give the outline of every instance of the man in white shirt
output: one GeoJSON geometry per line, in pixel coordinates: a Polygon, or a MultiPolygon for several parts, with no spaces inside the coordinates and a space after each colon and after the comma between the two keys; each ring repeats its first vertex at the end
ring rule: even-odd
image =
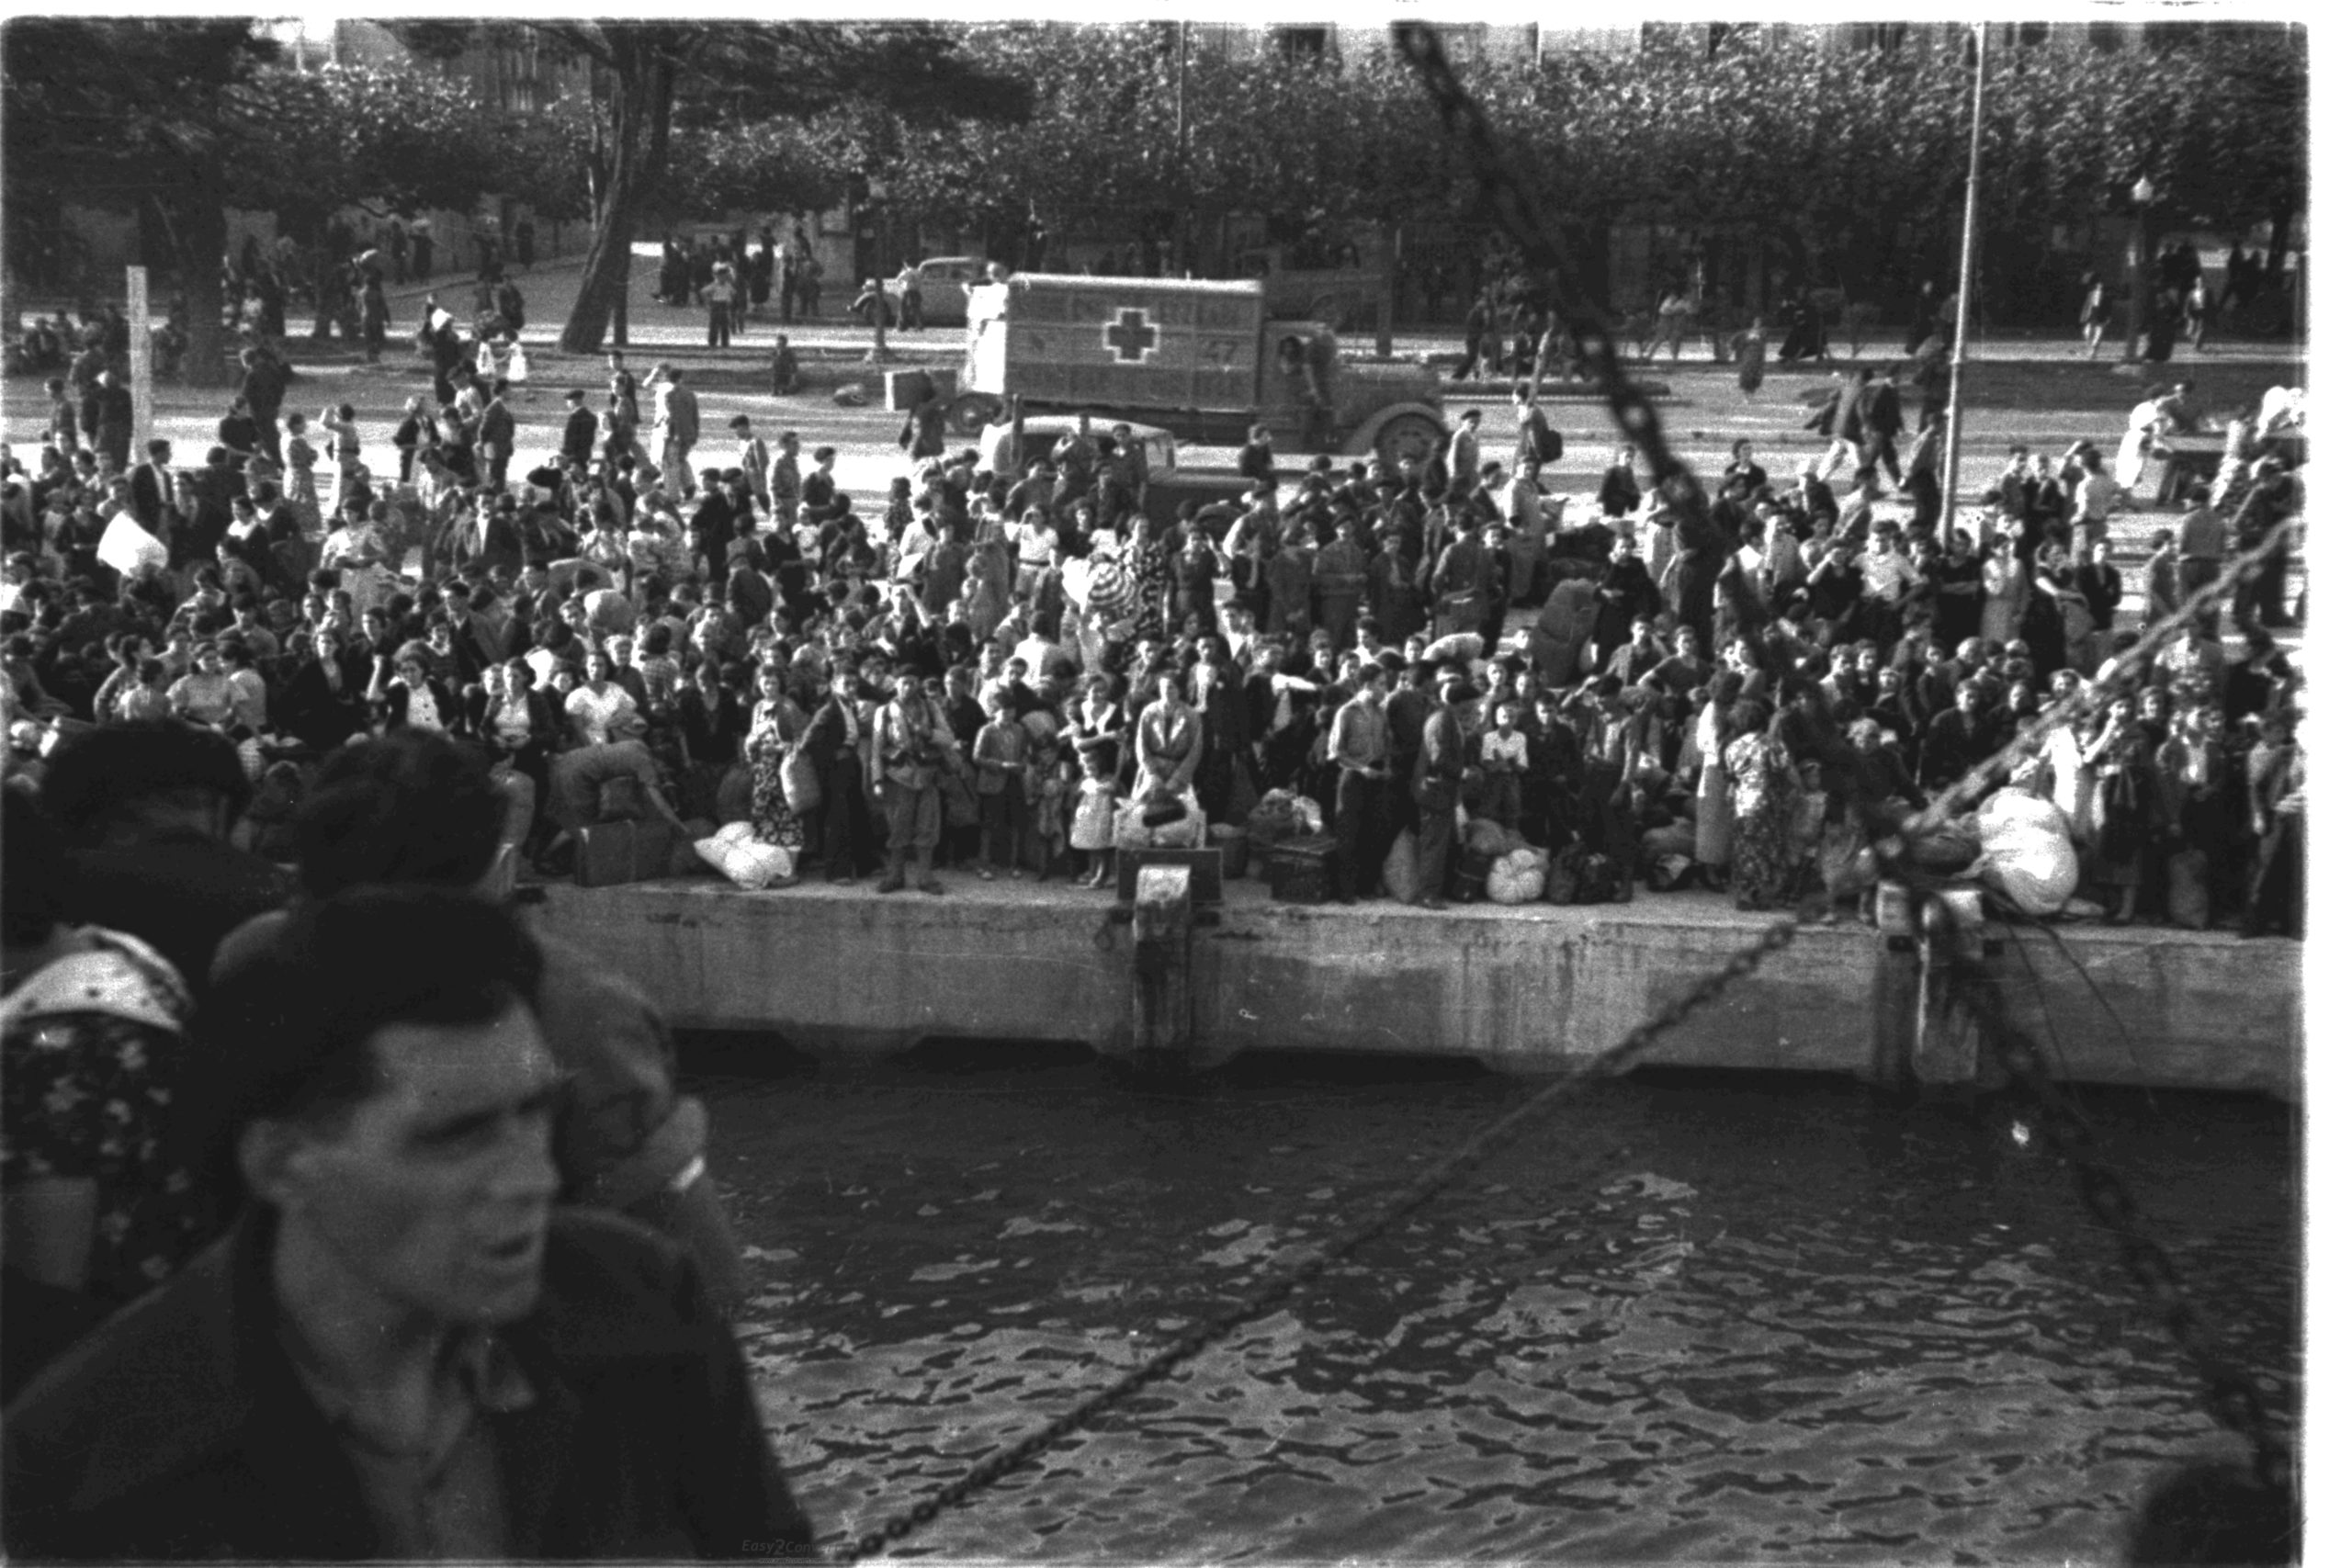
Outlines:
{"type": "Polygon", "coordinates": [[[2093,546],[2108,537],[2109,519],[2122,494],[2122,487],[2105,470],[2098,452],[2086,449],[2077,456],[2083,473],[2075,490],[2070,550],[2076,564],[2088,561],[2093,546]]]}

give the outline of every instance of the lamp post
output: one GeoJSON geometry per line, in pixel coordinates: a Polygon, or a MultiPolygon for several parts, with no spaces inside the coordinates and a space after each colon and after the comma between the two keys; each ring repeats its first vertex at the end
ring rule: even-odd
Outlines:
{"type": "Polygon", "coordinates": [[[1984,101],[1987,70],[1987,28],[1981,22],[1975,28],[1970,148],[1964,202],[1961,262],[1944,413],[1943,444],[1939,481],[1942,494],[1940,517],[1937,520],[1940,541],[1947,548],[1951,545],[1958,513],[1963,367],[1968,351],[1976,281],[1980,185],[1984,101]]]}
{"type": "Polygon", "coordinates": [[[873,340],[864,362],[876,366],[889,363],[893,357],[886,337],[886,324],[889,311],[888,298],[884,289],[884,246],[888,235],[881,210],[888,190],[883,180],[870,180],[868,190],[868,220],[872,225],[873,242],[870,254],[873,302],[871,316],[873,340]]]}
{"type": "Polygon", "coordinates": [[[2130,260],[2132,271],[2128,307],[2127,341],[2122,357],[2124,364],[2138,363],[2142,358],[2141,339],[2147,317],[2148,289],[2149,210],[2158,192],[2153,181],[2143,172],[2133,183],[2130,192],[2134,212],[2134,232],[2130,260]]]}

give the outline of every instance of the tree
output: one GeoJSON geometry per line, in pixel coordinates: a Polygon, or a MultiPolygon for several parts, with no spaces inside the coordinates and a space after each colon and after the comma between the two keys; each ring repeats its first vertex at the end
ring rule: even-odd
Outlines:
{"type": "Polygon", "coordinates": [[[0,71],[6,73],[6,193],[12,206],[99,191],[128,198],[158,215],[180,288],[188,299],[189,378],[204,384],[225,378],[220,268],[231,206],[273,212],[283,232],[317,239],[338,209],[358,205],[469,207],[507,172],[503,137],[484,134],[485,111],[468,88],[429,71],[380,67],[294,71],[244,22],[36,20],[12,24],[0,38],[0,71]]]}
{"type": "Polygon", "coordinates": [[[674,130],[810,116],[842,106],[865,102],[926,124],[975,116],[1016,118],[1026,110],[1026,93],[1018,82],[983,76],[955,57],[948,35],[929,27],[901,25],[583,22],[531,24],[601,67],[601,112],[590,164],[594,226],[579,295],[562,330],[561,345],[572,353],[594,352],[609,329],[625,342],[627,286],[635,239],[669,176],[674,130]]]}
{"type": "Polygon", "coordinates": [[[243,93],[277,53],[246,20],[96,20],[45,17],[17,19],[0,33],[0,127],[5,127],[5,161],[0,161],[0,187],[16,211],[52,205],[65,193],[105,194],[151,207],[160,220],[188,308],[188,378],[200,385],[226,379],[220,265],[226,244],[230,168],[251,127],[243,93]]]}

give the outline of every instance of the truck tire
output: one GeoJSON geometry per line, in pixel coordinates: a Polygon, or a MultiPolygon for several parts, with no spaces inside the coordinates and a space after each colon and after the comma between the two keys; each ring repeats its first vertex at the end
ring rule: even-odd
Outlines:
{"type": "Polygon", "coordinates": [[[1421,464],[1441,452],[1446,438],[1442,426],[1425,414],[1405,413],[1394,416],[1380,427],[1372,446],[1385,464],[1399,469],[1408,462],[1421,464]]]}
{"type": "Polygon", "coordinates": [[[957,396],[950,403],[946,412],[947,429],[959,436],[968,438],[978,435],[985,427],[996,419],[1001,407],[1000,400],[988,394],[967,392],[957,396]]]}

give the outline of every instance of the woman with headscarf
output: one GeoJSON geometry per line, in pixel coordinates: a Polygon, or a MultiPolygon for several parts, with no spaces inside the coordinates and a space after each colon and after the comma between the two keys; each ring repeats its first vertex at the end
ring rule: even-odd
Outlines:
{"type": "Polygon", "coordinates": [[[1732,810],[1731,883],[1736,908],[1747,911],[1785,908],[1794,901],[1798,876],[1804,863],[1797,848],[1796,818],[1804,784],[1782,740],[1771,730],[1763,704],[1748,698],[1733,705],[1727,728],[1731,738],[1724,746],[1723,764],[1730,787],[1732,810]]]}

